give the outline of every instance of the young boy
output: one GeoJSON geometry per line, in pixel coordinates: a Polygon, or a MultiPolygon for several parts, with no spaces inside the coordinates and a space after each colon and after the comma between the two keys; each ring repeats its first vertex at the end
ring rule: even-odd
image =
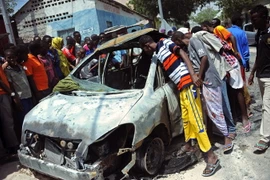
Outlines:
{"type": "Polygon", "coordinates": [[[202,85],[202,81],[197,76],[194,72],[190,61],[184,51],[177,46],[170,40],[166,39],[161,39],[157,44],[149,35],[145,35],[140,38],[139,42],[141,47],[146,53],[151,54],[155,52],[159,60],[163,65],[166,72],[172,81],[176,84],[177,88],[180,92],[179,94],[180,98],[180,102],[182,113],[182,118],[184,126],[185,139],[187,143],[184,147],[189,152],[192,148],[190,142],[191,139],[197,139],[200,148],[203,152],[207,153],[207,166],[203,172],[202,176],[210,176],[214,174],[217,170],[219,166],[220,162],[217,156],[211,149],[211,145],[204,126],[203,122],[201,104],[198,89],[193,85],[192,80],[197,87],[202,85]]]}
{"type": "Polygon", "coordinates": [[[7,68],[5,70],[6,75],[10,85],[11,90],[19,97],[21,105],[22,105],[22,110],[16,113],[19,120],[19,127],[21,127],[25,115],[32,109],[33,105],[32,99],[32,95],[29,83],[24,70],[22,66],[18,63],[18,58],[17,53],[15,49],[7,49],[5,52],[5,59],[7,60],[8,64],[7,68]]]}
{"type": "Polygon", "coordinates": [[[23,63],[24,69],[26,73],[31,89],[33,92],[34,97],[35,97],[37,102],[43,98],[50,94],[48,79],[43,63],[39,61],[38,56],[39,53],[40,55],[41,46],[39,42],[31,42],[29,45],[29,49],[30,53],[28,55],[28,59],[23,63]]]}
{"type": "Polygon", "coordinates": [[[44,41],[41,41],[41,50],[39,56],[38,54],[38,58],[43,64],[48,78],[49,86],[50,90],[52,90],[56,84],[57,84],[59,80],[57,76],[56,72],[53,65],[53,61],[51,57],[51,56],[48,55],[49,48],[48,44],[44,41]]]}

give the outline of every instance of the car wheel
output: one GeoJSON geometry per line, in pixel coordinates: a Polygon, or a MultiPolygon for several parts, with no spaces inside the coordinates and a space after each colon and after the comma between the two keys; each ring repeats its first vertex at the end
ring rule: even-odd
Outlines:
{"type": "Polygon", "coordinates": [[[138,159],[137,163],[140,169],[145,172],[149,174],[149,175],[153,175],[157,173],[160,168],[161,167],[164,160],[164,144],[162,139],[158,137],[145,141],[142,146],[139,150],[138,155],[138,159]]]}

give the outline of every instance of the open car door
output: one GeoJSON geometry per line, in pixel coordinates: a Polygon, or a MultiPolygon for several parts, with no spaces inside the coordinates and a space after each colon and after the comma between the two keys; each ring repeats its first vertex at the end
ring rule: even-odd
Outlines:
{"type": "Polygon", "coordinates": [[[159,73],[161,77],[159,78],[163,78],[164,85],[162,87],[165,93],[167,99],[170,122],[171,127],[172,137],[174,137],[178,135],[183,133],[183,125],[181,117],[181,111],[180,106],[179,93],[176,88],[173,82],[169,80],[166,83],[165,80],[164,72],[162,69],[159,64],[159,73]]]}

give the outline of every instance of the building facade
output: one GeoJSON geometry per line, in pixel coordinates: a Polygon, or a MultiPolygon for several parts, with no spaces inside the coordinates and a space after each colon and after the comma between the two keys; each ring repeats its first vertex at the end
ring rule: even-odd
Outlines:
{"type": "Polygon", "coordinates": [[[128,8],[124,5],[118,2],[111,0],[29,0],[14,16],[17,26],[18,34],[26,43],[34,38],[33,37],[37,35],[41,37],[45,35],[64,37],[71,34],[75,31],[79,31],[83,37],[89,36],[92,34],[98,34],[107,28],[118,25],[130,25],[148,18],[128,8]]]}

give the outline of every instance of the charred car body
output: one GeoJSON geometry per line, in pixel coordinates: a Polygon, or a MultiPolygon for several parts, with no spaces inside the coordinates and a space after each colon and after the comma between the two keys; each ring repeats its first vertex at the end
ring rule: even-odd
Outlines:
{"type": "Polygon", "coordinates": [[[123,177],[127,177],[130,171],[136,168],[152,175],[157,173],[164,159],[164,146],[169,144],[172,138],[182,133],[181,116],[179,106],[179,98],[172,82],[167,79],[162,68],[155,55],[153,57],[143,53],[139,55],[133,55],[134,48],[139,48],[138,39],[145,34],[149,34],[157,41],[164,36],[153,29],[146,29],[121,36],[104,44],[91,55],[87,57],[73,70],[68,79],[74,83],[76,87],[54,93],[44,99],[32,110],[25,116],[22,132],[22,143],[18,154],[21,164],[42,173],[61,179],[102,179],[118,170],[122,172],[123,177]],[[125,50],[127,53],[122,67],[113,67],[112,58],[117,50],[125,50]],[[85,69],[91,69],[90,65],[93,61],[98,63],[96,73],[89,73],[85,69]]]}

